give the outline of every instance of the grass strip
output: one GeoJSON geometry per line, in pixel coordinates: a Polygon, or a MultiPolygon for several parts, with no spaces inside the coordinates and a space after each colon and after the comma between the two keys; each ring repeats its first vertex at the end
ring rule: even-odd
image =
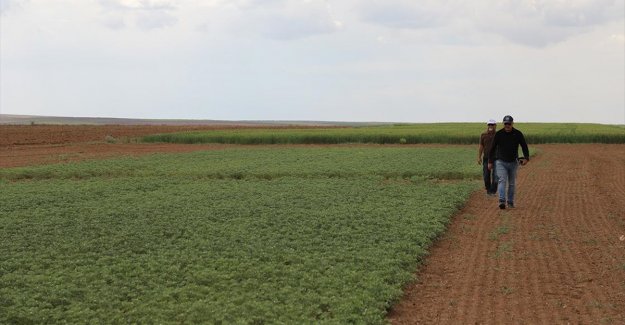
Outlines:
{"type": "MultiPolygon", "coordinates": [[[[480,123],[435,123],[433,124],[405,124],[386,126],[378,126],[318,129],[251,129],[223,130],[188,132],[152,135],[141,138],[145,142],[160,142],[189,144],[204,143],[250,144],[330,144],[353,143],[398,144],[418,144],[429,143],[452,144],[477,144],[479,140],[479,134],[485,130],[485,125],[480,123]]],[[[532,144],[555,143],[625,143],[625,127],[621,125],[613,125],[570,123],[518,123],[514,126],[523,131],[528,142],[532,144]]]]}

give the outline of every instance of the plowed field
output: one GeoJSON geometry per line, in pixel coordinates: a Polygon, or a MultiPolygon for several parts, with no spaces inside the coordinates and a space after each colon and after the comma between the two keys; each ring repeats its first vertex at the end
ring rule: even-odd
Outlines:
{"type": "Polygon", "coordinates": [[[249,128],[247,129],[260,128],[316,128],[313,126],[262,126],[240,125],[225,125],[220,125],[31,125],[0,125],[0,147],[22,145],[66,144],[71,143],[92,142],[97,141],[102,142],[106,141],[107,136],[120,140],[154,134],[187,131],[233,129],[249,128]]]}
{"type": "MultiPolygon", "coordinates": [[[[134,139],[145,135],[186,131],[226,129],[255,128],[254,126],[234,125],[107,125],[0,125],[0,168],[56,163],[62,162],[104,158],[122,155],[138,155],[159,152],[183,152],[218,149],[227,147],[219,144],[197,145],[156,144],[145,144],[135,143],[134,139]],[[107,143],[107,136],[112,139],[111,143],[107,143]]],[[[276,126],[273,128],[283,128],[286,126],[276,126]]],[[[300,128],[312,128],[304,125],[300,128]]]]}
{"type": "Polygon", "coordinates": [[[625,188],[625,145],[545,145],[540,147],[542,153],[527,166],[521,167],[517,183],[516,209],[499,210],[496,199],[476,192],[466,206],[456,217],[445,235],[434,247],[424,267],[417,273],[418,281],[406,290],[404,299],[389,315],[390,321],[394,324],[625,324],[625,188]]]}

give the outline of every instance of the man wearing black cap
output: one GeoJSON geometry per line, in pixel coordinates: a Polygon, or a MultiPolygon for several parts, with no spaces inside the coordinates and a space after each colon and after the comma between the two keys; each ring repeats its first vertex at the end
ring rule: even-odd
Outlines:
{"type": "Polygon", "coordinates": [[[488,168],[493,170],[493,164],[498,177],[499,209],[506,209],[506,181],[508,184],[507,206],[514,209],[515,180],[518,164],[525,165],[529,160],[529,151],[523,133],[513,127],[513,118],[507,114],[503,120],[504,128],[496,132],[489,154],[488,168]],[[519,144],[521,146],[524,156],[519,158],[518,153],[519,144]],[[496,157],[495,161],[492,160],[496,157]]]}
{"type": "Polygon", "coordinates": [[[477,163],[483,166],[483,178],[487,195],[494,196],[497,192],[498,181],[496,174],[496,170],[488,168],[488,152],[490,151],[491,147],[496,131],[496,120],[490,119],[487,123],[487,130],[480,135],[480,140],[477,161],[477,163]]]}

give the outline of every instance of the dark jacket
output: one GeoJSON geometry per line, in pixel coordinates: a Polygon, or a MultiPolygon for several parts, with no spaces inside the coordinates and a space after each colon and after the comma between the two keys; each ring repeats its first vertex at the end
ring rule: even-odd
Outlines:
{"type": "Polygon", "coordinates": [[[500,159],[506,162],[512,162],[518,159],[518,151],[519,145],[521,146],[525,159],[529,160],[529,150],[526,141],[522,132],[514,128],[513,127],[511,132],[506,132],[504,128],[496,132],[491,148],[488,155],[489,162],[492,163],[496,156],[496,159],[500,159]]]}

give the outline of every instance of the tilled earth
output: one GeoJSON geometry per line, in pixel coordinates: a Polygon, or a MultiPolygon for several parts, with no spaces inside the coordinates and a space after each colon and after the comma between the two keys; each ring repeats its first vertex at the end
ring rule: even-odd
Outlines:
{"type": "MultiPolygon", "coordinates": [[[[0,125],[0,168],[4,168],[92,159],[100,159],[114,156],[127,155],[138,155],[162,152],[188,152],[192,151],[221,149],[232,146],[217,144],[188,145],[182,144],[160,144],[138,143],[137,139],[145,135],[186,131],[251,128],[272,128],[279,129],[293,126],[216,125],[33,125],[0,125]]],[[[315,128],[312,126],[294,126],[298,128],[315,128]]]]}
{"type": "Polygon", "coordinates": [[[462,211],[456,215],[447,232],[435,245],[421,270],[417,272],[417,281],[406,289],[404,299],[390,312],[388,319],[395,324],[625,324],[625,145],[594,145],[540,145],[540,154],[526,166],[520,168],[517,184],[516,208],[501,210],[497,207],[497,198],[487,197],[483,192],[475,193],[462,211]]]}
{"type": "Polygon", "coordinates": [[[115,140],[117,142],[123,142],[138,137],[154,134],[187,131],[213,130],[224,129],[259,128],[271,128],[275,129],[288,128],[317,128],[314,126],[265,125],[227,124],[217,124],[213,125],[0,125],[0,147],[27,145],[64,144],[90,142],[103,142],[109,139],[115,140]]]}

